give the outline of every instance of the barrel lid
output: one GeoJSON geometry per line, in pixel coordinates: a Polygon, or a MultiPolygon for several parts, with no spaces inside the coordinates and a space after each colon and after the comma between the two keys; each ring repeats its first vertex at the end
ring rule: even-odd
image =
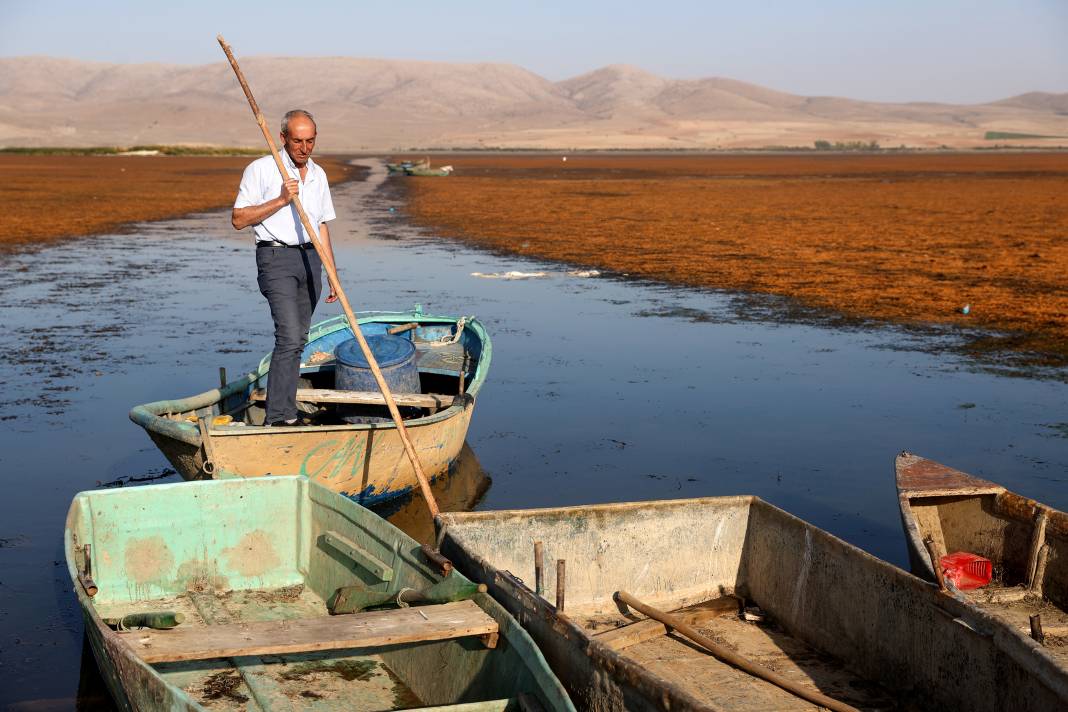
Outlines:
{"type": "MultiPolygon", "coordinates": [[[[378,335],[365,338],[380,368],[385,368],[404,363],[412,358],[416,350],[414,343],[404,337],[392,335],[378,335]]],[[[338,362],[347,366],[364,369],[369,369],[369,365],[356,339],[352,338],[341,343],[336,349],[335,354],[338,362]]]]}

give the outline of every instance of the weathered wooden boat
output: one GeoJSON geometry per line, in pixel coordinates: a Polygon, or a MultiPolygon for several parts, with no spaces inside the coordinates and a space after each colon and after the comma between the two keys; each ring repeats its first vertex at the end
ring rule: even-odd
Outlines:
{"type": "MultiPolygon", "coordinates": [[[[368,506],[416,489],[418,481],[379,392],[334,391],[335,349],[353,336],[345,316],[338,316],[313,325],[301,361],[302,386],[297,396],[312,424],[289,427],[264,427],[263,398],[270,367],[269,354],[256,370],[234,381],[195,396],[140,405],[130,411],[131,420],[141,426],[185,480],[301,474],[368,506]],[[378,415],[377,422],[350,423],[342,418],[340,408],[356,408],[378,415]]],[[[405,417],[405,426],[428,477],[434,478],[448,472],[462,448],[476,400],[492,360],[490,338],[478,319],[424,315],[417,306],[412,312],[358,314],[361,331],[369,337],[397,330],[414,342],[420,392],[393,394],[405,417]]]]}
{"type": "Polygon", "coordinates": [[[534,643],[497,602],[454,570],[441,574],[442,561],[374,513],[302,477],[284,477],[161,485],[81,493],[75,497],[66,521],[65,553],[94,655],[116,703],[125,710],[381,710],[418,708],[462,712],[533,709],[574,710],[534,643]],[[398,601],[412,601],[411,607],[397,607],[398,601]]]}
{"type": "Polygon", "coordinates": [[[441,551],[472,579],[488,584],[491,593],[527,628],[580,710],[812,710],[814,705],[714,657],[661,624],[638,615],[617,592],[628,592],[641,602],[667,612],[726,649],[758,663],[810,694],[814,692],[860,709],[1052,710],[1068,705],[1068,686],[1050,656],[1032,643],[996,626],[987,614],[940,592],[937,587],[874,557],[754,497],[730,497],[516,511],[441,514],[438,520],[441,551]],[[559,609],[536,591],[558,589],[559,609]],[[538,586],[537,548],[543,553],[542,584],[538,586]],[[565,560],[563,579],[557,576],[556,560],[565,560]]]}
{"type": "Polygon", "coordinates": [[[945,586],[954,596],[1001,623],[1004,628],[1034,650],[1035,658],[1050,659],[1058,665],[1063,680],[1068,678],[1068,514],[1009,491],[1001,486],[905,451],[894,460],[900,510],[913,572],[931,582],[939,580],[928,545],[939,558],[957,552],[976,554],[992,562],[992,581],[988,585],[962,590],[946,579],[945,586]],[[1032,641],[1032,616],[1043,631],[1034,630],[1039,642],[1032,641]]]}
{"type": "Polygon", "coordinates": [[[431,168],[428,163],[425,167],[414,167],[406,168],[404,172],[407,176],[426,177],[443,177],[448,176],[452,173],[454,169],[451,165],[438,168],[431,168]]]}

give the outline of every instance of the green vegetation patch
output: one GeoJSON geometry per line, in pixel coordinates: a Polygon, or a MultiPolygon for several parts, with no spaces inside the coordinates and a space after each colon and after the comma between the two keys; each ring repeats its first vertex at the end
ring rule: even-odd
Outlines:
{"type": "Polygon", "coordinates": [[[1028,139],[1051,139],[1068,138],[1064,136],[1042,135],[1023,133],[995,131],[987,131],[984,136],[984,140],[1005,140],[1028,139]]]}

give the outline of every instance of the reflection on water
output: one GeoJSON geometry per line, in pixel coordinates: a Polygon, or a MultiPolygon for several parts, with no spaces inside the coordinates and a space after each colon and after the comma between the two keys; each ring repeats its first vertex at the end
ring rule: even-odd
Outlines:
{"type": "MultiPolygon", "coordinates": [[[[472,448],[466,442],[447,476],[440,477],[432,483],[431,488],[440,511],[445,512],[470,511],[476,507],[490,488],[491,480],[483,470],[472,448]]],[[[386,503],[375,511],[417,541],[424,544],[433,544],[435,537],[434,526],[427,503],[419,492],[415,491],[398,500],[386,503]]]]}
{"type": "MultiPolygon", "coordinates": [[[[737,296],[612,278],[571,276],[560,266],[473,251],[459,244],[431,239],[408,226],[390,191],[373,191],[378,173],[366,184],[348,184],[334,194],[340,220],[331,230],[343,279],[356,309],[406,308],[417,302],[433,313],[475,314],[493,338],[493,361],[467,436],[494,485],[487,492],[481,476],[454,476],[436,485],[445,510],[455,501],[496,509],[744,493],[758,495],[895,564],[907,562],[892,479],[893,455],[902,448],[932,457],[1063,509],[1068,505],[1068,384],[972,371],[968,362],[918,349],[927,339],[899,329],[847,330],[779,321],[774,308],[757,313],[737,296]],[[547,272],[545,279],[486,281],[470,274],[547,272]]],[[[0,260],[0,469],[8,477],[0,506],[0,671],[12,684],[0,684],[0,709],[22,700],[73,699],[78,687],[83,624],[60,551],[65,514],[74,493],[103,484],[131,486],[147,476],[171,474],[161,453],[125,415],[132,404],[200,393],[216,384],[220,365],[233,375],[249,369],[271,348],[271,320],[257,289],[250,236],[234,234],[222,212],[138,227],[133,234],[82,240],[0,260]]],[[[418,538],[427,538],[430,522],[416,496],[392,515],[418,538]]],[[[317,319],[338,313],[335,305],[320,305],[317,319]]]]}

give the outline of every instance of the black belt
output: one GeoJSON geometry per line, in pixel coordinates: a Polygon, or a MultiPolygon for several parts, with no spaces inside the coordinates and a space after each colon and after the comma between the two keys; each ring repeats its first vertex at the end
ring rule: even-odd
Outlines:
{"type": "Polygon", "coordinates": [[[307,243],[295,245],[291,245],[283,243],[277,243],[262,241],[256,243],[256,248],[291,248],[307,250],[315,250],[315,246],[311,243],[307,243]]]}

